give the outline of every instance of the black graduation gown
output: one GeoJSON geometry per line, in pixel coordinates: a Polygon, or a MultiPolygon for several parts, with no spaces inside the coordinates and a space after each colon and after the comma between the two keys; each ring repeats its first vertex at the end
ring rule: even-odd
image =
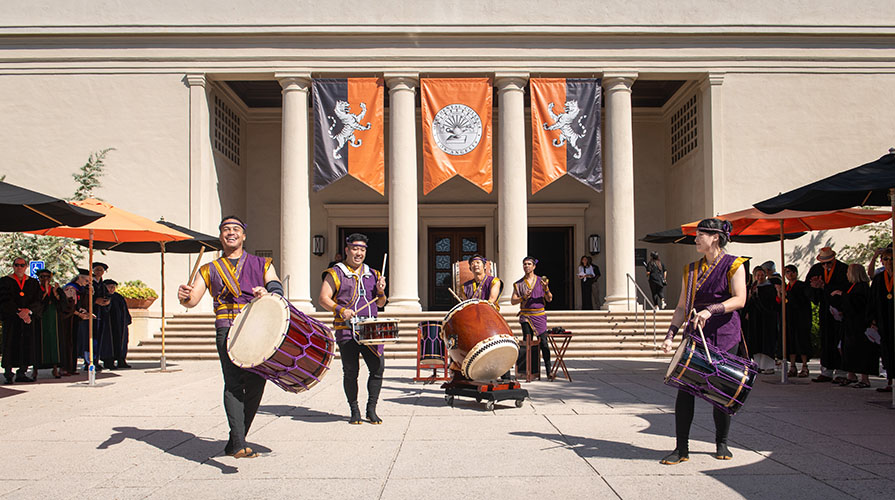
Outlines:
{"type": "Polygon", "coordinates": [[[37,280],[27,277],[21,290],[15,279],[9,276],[0,277],[0,317],[3,323],[3,347],[2,368],[6,369],[19,368],[26,368],[34,363],[35,327],[42,310],[40,298],[40,287],[37,280]],[[29,308],[32,312],[30,324],[26,324],[17,314],[19,308],[29,308]]]}
{"type": "MultiPolygon", "coordinates": [[[[835,290],[840,290],[844,293],[851,285],[847,278],[847,265],[837,259],[831,278],[822,288],[814,288],[809,286],[812,301],[819,306],[819,324],[821,347],[821,356],[820,361],[822,366],[827,369],[841,369],[841,358],[838,348],[841,337],[841,324],[835,320],[829,310],[831,294],[835,290]]],[[[811,276],[824,276],[824,271],[821,262],[812,266],[807,275],[806,280],[810,283],[811,276]]]]}
{"type": "Polygon", "coordinates": [[[96,303],[97,300],[103,298],[109,298],[109,293],[105,286],[100,282],[94,280],[94,314],[97,318],[94,321],[94,361],[103,360],[110,362],[114,360],[114,352],[111,328],[111,323],[110,306],[101,306],[96,303]]]}
{"type": "Polygon", "coordinates": [[[124,361],[126,357],[129,334],[128,326],[133,322],[125,300],[119,293],[114,293],[109,297],[111,301],[109,307],[111,332],[115,359],[119,361],[124,361]]]}
{"type": "Polygon", "coordinates": [[[63,293],[58,305],[60,318],[59,323],[60,363],[62,370],[69,373],[73,373],[76,371],[77,361],[76,345],[78,325],[80,319],[74,314],[78,304],[76,299],[72,299],[63,293]]]}
{"type": "Polygon", "coordinates": [[[850,372],[861,374],[878,375],[879,369],[879,353],[878,346],[870,341],[864,334],[869,324],[867,311],[869,307],[870,295],[870,286],[866,283],[856,283],[848,292],[836,298],[843,315],[842,328],[842,368],[850,372]]]}
{"type": "Polygon", "coordinates": [[[786,299],[787,337],[787,355],[810,356],[811,352],[811,329],[812,315],[809,294],[809,286],[805,282],[796,280],[787,292],[786,299]]]}
{"type": "Polygon", "coordinates": [[[868,311],[868,321],[876,324],[881,338],[880,351],[881,357],[889,379],[895,378],[895,353],[893,353],[893,330],[893,299],[887,297],[890,293],[886,288],[884,272],[880,272],[873,278],[870,288],[870,299],[868,311]]]}
{"type": "Polygon", "coordinates": [[[761,353],[774,358],[777,353],[777,344],[779,340],[778,319],[780,312],[780,306],[776,300],[777,294],[775,286],[769,284],[756,287],[755,292],[750,294],[748,304],[749,309],[748,334],[748,347],[750,355],[761,353]]]}

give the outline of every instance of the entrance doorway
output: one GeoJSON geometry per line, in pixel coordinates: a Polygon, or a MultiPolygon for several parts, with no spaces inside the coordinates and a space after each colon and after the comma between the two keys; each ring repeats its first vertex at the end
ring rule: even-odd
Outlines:
{"type": "MultiPolygon", "coordinates": [[[[570,310],[574,308],[574,287],[577,262],[572,254],[573,227],[529,227],[528,234],[528,254],[538,259],[535,274],[548,277],[550,289],[553,295],[553,300],[545,306],[549,310],[570,310]]],[[[510,284],[523,275],[520,262],[517,268],[508,273],[506,269],[501,271],[507,276],[510,284]],[[509,276],[516,276],[510,281],[509,276]]]]}
{"type": "Polygon", "coordinates": [[[430,228],[428,235],[428,310],[433,311],[446,311],[455,305],[456,301],[448,290],[452,285],[452,266],[453,262],[465,260],[475,254],[479,254],[487,257],[485,247],[485,227],[477,228],[430,228]]]}

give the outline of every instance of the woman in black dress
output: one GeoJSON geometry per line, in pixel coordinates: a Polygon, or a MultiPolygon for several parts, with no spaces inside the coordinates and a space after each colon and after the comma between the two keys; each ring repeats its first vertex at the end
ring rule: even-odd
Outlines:
{"type": "Polygon", "coordinates": [[[784,269],[784,276],[787,282],[786,289],[786,315],[787,325],[786,346],[791,365],[787,375],[804,378],[809,376],[809,371],[807,365],[811,349],[811,324],[812,316],[809,289],[808,285],[803,281],[798,280],[798,269],[793,265],[787,265],[784,269]],[[797,357],[801,359],[802,367],[797,373],[796,368],[797,357]]]}
{"type": "Polygon", "coordinates": [[[870,388],[869,375],[878,375],[879,355],[878,347],[864,335],[869,323],[867,314],[870,296],[869,278],[863,266],[856,264],[852,264],[848,266],[847,276],[851,285],[846,291],[836,290],[831,293],[833,301],[832,306],[841,311],[842,317],[841,351],[843,368],[848,372],[847,377],[840,385],[845,386],[852,384],[857,388],[870,388]],[[861,376],[859,381],[856,374],[861,376]]]}

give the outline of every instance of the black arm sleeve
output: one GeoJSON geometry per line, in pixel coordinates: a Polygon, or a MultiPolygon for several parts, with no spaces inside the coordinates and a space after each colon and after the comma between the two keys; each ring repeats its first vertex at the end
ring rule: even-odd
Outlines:
{"type": "Polygon", "coordinates": [[[268,292],[279,295],[283,298],[285,296],[283,287],[280,281],[274,280],[265,283],[265,288],[268,292]]]}

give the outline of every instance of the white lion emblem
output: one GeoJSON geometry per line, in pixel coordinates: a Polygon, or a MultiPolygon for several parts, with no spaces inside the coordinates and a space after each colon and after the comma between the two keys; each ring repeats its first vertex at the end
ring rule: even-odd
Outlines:
{"type": "Polygon", "coordinates": [[[582,154],[580,149],[577,145],[578,140],[587,134],[587,129],[583,122],[587,115],[582,115],[578,120],[578,125],[581,129],[580,133],[575,132],[573,128],[574,120],[579,115],[580,111],[577,100],[566,101],[564,108],[564,112],[560,114],[553,113],[554,105],[552,102],[548,104],[548,110],[554,123],[550,125],[543,123],[544,129],[549,131],[556,130],[560,130],[560,138],[552,140],[552,144],[556,147],[560,147],[566,142],[577,152],[572,156],[578,160],[582,154]]]}
{"type": "Polygon", "coordinates": [[[347,143],[354,147],[360,147],[362,144],[362,140],[355,137],[355,131],[362,131],[369,130],[373,125],[369,122],[365,125],[360,124],[364,117],[366,112],[366,103],[360,103],[361,112],[355,115],[350,113],[350,103],[341,100],[336,102],[333,112],[342,124],[341,130],[335,135],[332,134],[333,130],[337,123],[336,119],[331,116],[328,116],[332,123],[329,129],[329,134],[332,139],[337,141],[337,145],[333,150],[333,158],[339,159],[343,158],[339,152],[347,143]]]}

